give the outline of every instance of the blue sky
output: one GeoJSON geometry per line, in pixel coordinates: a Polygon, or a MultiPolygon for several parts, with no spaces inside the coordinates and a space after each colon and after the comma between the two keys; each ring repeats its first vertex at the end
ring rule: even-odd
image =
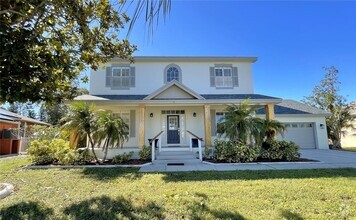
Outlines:
{"type": "Polygon", "coordinates": [[[135,55],[173,55],[182,56],[186,55],[209,56],[257,56],[258,60],[253,66],[253,73],[255,93],[299,100],[310,94],[313,88],[324,76],[323,66],[335,66],[340,70],[339,78],[341,82],[340,93],[346,97],[348,101],[356,101],[356,2],[341,2],[337,1],[329,2],[313,1],[309,2],[301,1],[270,2],[260,1],[252,2],[246,1],[172,1],[171,13],[165,23],[161,19],[152,37],[148,40],[143,22],[137,23],[129,39],[133,43],[139,47],[135,55]]]}

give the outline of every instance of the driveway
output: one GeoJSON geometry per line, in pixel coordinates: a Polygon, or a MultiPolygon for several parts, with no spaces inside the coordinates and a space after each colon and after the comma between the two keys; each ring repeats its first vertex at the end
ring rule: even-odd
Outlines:
{"type": "Polygon", "coordinates": [[[337,168],[349,167],[356,168],[356,152],[347,151],[335,150],[319,150],[315,149],[313,150],[300,150],[301,156],[303,158],[311,159],[313,160],[317,160],[324,164],[337,168]]]}

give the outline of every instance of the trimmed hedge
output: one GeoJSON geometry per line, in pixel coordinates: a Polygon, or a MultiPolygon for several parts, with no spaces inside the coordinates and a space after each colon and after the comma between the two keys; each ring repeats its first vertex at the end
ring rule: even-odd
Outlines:
{"type": "Polygon", "coordinates": [[[261,158],[273,160],[283,160],[290,161],[301,158],[300,157],[300,155],[298,151],[300,147],[293,142],[282,141],[274,140],[270,140],[268,141],[263,143],[261,153],[261,158]]]}
{"type": "Polygon", "coordinates": [[[218,161],[222,161],[231,163],[250,162],[256,160],[259,155],[259,148],[249,145],[241,143],[243,142],[237,141],[238,142],[232,141],[227,141],[215,140],[215,146],[214,159],[218,161]]]}

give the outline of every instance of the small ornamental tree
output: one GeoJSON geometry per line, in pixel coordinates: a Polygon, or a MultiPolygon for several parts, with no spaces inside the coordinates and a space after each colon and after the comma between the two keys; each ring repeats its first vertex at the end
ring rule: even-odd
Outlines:
{"type": "Polygon", "coordinates": [[[352,127],[352,122],[356,119],[356,115],[352,115],[350,111],[351,110],[350,105],[346,104],[346,98],[339,94],[339,87],[340,83],[338,77],[339,71],[333,66],[330,67],[322,67],[326,72],[323,80],[321,80],[319,85],[315,86],[313,90],[311,95],[306,97],[302,101],[305,103],[320,109],[330,112],[332,115],[326,118],[327,129],[328,137],[331,141],[334,148],[341,148],[342,128],[352,127]]]}

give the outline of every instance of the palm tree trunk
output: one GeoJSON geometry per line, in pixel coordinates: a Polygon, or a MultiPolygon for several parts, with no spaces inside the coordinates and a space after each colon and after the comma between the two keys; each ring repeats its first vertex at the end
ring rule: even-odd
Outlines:
{"type": "Polygon", "coordinates": [[[91,148],[93,155],[95,159],[95,162],[98,162],[98,159],[95,152],[94,147],[94,143],[91,137],[89,136],[91,135],[88,135],[90,144],[91,144],[91,148]]]}
{"type": "Polygon", "coordinates": [[[106,140],[106,143],[104,144],[105,148],[104,159],[103,157],[103,162],[105,162],[107,155],[108,151],[108,147],[110,139],[110,138],[109,136],[106,140]]]}

